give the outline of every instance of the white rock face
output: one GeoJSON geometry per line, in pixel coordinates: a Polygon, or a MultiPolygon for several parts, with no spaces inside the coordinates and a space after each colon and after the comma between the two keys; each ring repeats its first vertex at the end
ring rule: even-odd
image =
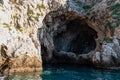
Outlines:
{"type": "Polygon", "coordinates": [[[35,21],[32,21],[28,20],[29,17],[33,15],[33,11],[36,6],[39,1],[40,3],[40,0],[36,0],[31,2],[29,1],[22,1],[21,0],[22,4],[20,4],[20,1],[16,2],[13,2],[13,0],[9,1],[11,0],[4,0],[4,4],[0,6],[0,15],[1,13],[0,18],[0,45],[4,44],[8,49],[10,55],[9,56],[15,55],[13,56],[18,56],[22,54],[28,53],[28,55],[33,56],[33,55],[39,57],[40,61],[41,60],[40,53],[40,49],[39,45],[40,45],[37,39],[37,28],[40,27],[39,22],[34,20],[35,21]],[[31,12],[28,11],[30,10],[31,12]],[[34,46],[37,45],[36,47],[34,46]],[[30,8],[32,9],[29,9],[30,8]],[[29,14],[31,15],[28,15],[29,14]]]}
{"type": "MultiPolygon", "coordinates": [[[[38,67],[42,67],[41,52],[41,48],[40,43],[38,37],[38,28],[41,28],[43,25],[43,20],[46,14],[53,10],[58,9],[59,6],[64,6],[67,2],[67,0],[2,0],[4,1],[0,0],[2,1],[0,4],[0,49],[1,57],[5,59],[5,62],[1,63],[0,65],[5,64],[6,60],[8,60],[7,58],[11,58],[10,59],[8,62],[8,64],[10,64],[9,62],[11,61],[15,61],[16,65],[17,63],[19,64],[18,66],[22,65],[23,63],[19,63],[20,61],[22,62],[22,59],[30,59],[30,60],[35,58],[35,61],[39,64],[37,65],[31,61],[31,63],[26,61],[24,63],[28,63],[28,66],[27,65],[25,66],[30,67],[32,64],[38,66],[38,67]],[[21,57],[22,55],[22,58],[21,57]]],[[[17,68],[17,66],[13,64],[12,65],[17,68]]],[[[21,70],[17,71],[20,72],[20,71],[21,70]]],[[[11,65],[10,67],[12,68],[11,65]]],[[[30,70],[25,70],[28,71],[30,70]]],[[[22,71],[24,71],[23,69],[22,71]]]]}
{"type": "MultiPolygon", "coordinates": [[[[42,1],[40,0],[7,0],[3,0],[3,3],[0,3],[0,46],[1,54],[6,54],[9,59],[10,57],[10,61],[14,60],[14,58],[17,58],[15,61],[15,63],[19,63],[18,67],[19,66],[22,65],[18,62],[21,60],[16,61],[18,60],[20,56],[24,56],[21,58],[22,61],[22,58],[25,59],[30,59],[35,57],[35,60],[38,64],[39,68],[43,69],[42,68],[41,51],[40,45],[37,34],[37,29],[41,27],[42,25],[42,21],[45,15],[45,13],[49,11],[46,7],[48,6],[47,3],[48,2],[47,0],[42,3],[42,1]],[[4,45],[6,47],[8,48],[6,49],[1,47],[4,45]],[[4,51],[5,51],[5,53],[1,52],[4,51]],[[27,55],[25,56],[23,55],[27,55]]],[[[25,63],[28,63],[29,65],[33,65],[32,64],[26,61],[25,63]]],[[[28,71],[30,70],[26,70],[24,71],[28,71]]],[[[6,57],[1,56],[4,58],[6,57]]],[[[10,67],[12,68],[11,65],[10,67]]],[[[26,66],[29,67],[31,66],[26,66]]],[[[6,58],[5,60],[7,60],[6,58]]],[[[2,65],[1,63],[0,65],[2,65]]],[[[15,67],[17,67],[16,65],[15,67]]],[[[33,64],[34,66],[34,63],[33,64]]]]}

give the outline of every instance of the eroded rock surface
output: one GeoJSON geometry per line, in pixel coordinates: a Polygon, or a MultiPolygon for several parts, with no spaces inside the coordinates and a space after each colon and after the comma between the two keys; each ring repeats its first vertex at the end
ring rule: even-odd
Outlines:
{"type": "Polygon", "coordinates": [[[43,25],[41,29],[39,29],[40,36],[39,37],[41,43],[42,55],[43,63],[57,63],[74,64],[87,65],[91,65],[96,67],[107,68],[119,67],[120,62],[119,58],[119,47],[120,49],[119,42],[119,28],[115,27],[119,27],[118,18],[115,18],[119,12],[115,7],[118,7],[119,10],[119,4],[120,4],[118,0],[114,1],[100,0],[88,0],[84,1],[78,0],[68,0],[66,4],[59,7],[59,5],[57,6],[58,8],[53,11],[49,12],[45,17],[43,21],[43,25]]]}

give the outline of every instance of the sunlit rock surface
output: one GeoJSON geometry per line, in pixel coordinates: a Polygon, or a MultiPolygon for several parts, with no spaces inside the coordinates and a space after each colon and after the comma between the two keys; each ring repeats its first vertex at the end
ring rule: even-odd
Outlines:
{"type": "Polygon", "coordinates": [[[1,54],[0,63],[0,69],[2,73],[17,72],[29,72],[40,71],[42,70],[42,66],[41,53],[40,44],[37,37],[37,29],[41,27],[42,25],[41,23],[42,17],[38,17],[41,16],[45,17],[44,16],[44,14],[41,10],[40,12],[39,6],[43,4],[42,3],[41,0],[34,0],[30,1],[24,0],[23,1],[19,0],[3,0],[2,4],[1,2],[0,5],[0,56],[1,54]]]}

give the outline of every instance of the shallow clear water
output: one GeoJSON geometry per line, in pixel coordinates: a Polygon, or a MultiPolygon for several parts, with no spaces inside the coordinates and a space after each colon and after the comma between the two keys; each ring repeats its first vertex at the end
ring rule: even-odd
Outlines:
{"type": "Polygon", "coordinates": [[[100,70],[96,69],[88,68],[81,67],[77,67],[63,66],[46,66],[48,67],[44,67],[44,71],[43,72],[38,74],[39,73],[35,74],[19,74],[12,76],[8,76],[0,77],[0,80],[120,80],[120,70],[108,70],[98,69],[100,70]]]}

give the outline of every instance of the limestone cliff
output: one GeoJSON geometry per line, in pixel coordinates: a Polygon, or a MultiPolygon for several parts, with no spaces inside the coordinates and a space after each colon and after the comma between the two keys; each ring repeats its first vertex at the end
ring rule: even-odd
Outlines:
{"type": "Polygon", "coordinates": [[[1,56],[0,60],[1,72],[14,72],[41,71],[42,69],[42,62],[47,63],[69,63],[85,65],[92,65],[92,66],[109,68],[118,67],[120,66],[120,48],[119,41],[120,37],[119,28],[120,23],[119,22],[119,13],[120,5],[119,0],[83,0],[0,0],[0,54],[1,56]],[[41,56],[42,54],[42,58],[41,60],[41,56]]]}
{"type": "Polygon", "coordinates": [[[42,1],[40,0],[19,0],[0,0],[1,1],[0,6],[0,67],[1,72],[9,73],[10,72],[26,72],[37,71],[41,71],[42,69],[41,51],[40,44],[37,37],[37,29],[41,27],[42,25],[41,23],[42,17],[39,16],[43,16],[44,18],[44,14],[41,10],[40,12],[41,8],[41,7],[45,8],[42,5],[42,1]],[[40,5],[40,9],[39,7],[40,5]]]}

